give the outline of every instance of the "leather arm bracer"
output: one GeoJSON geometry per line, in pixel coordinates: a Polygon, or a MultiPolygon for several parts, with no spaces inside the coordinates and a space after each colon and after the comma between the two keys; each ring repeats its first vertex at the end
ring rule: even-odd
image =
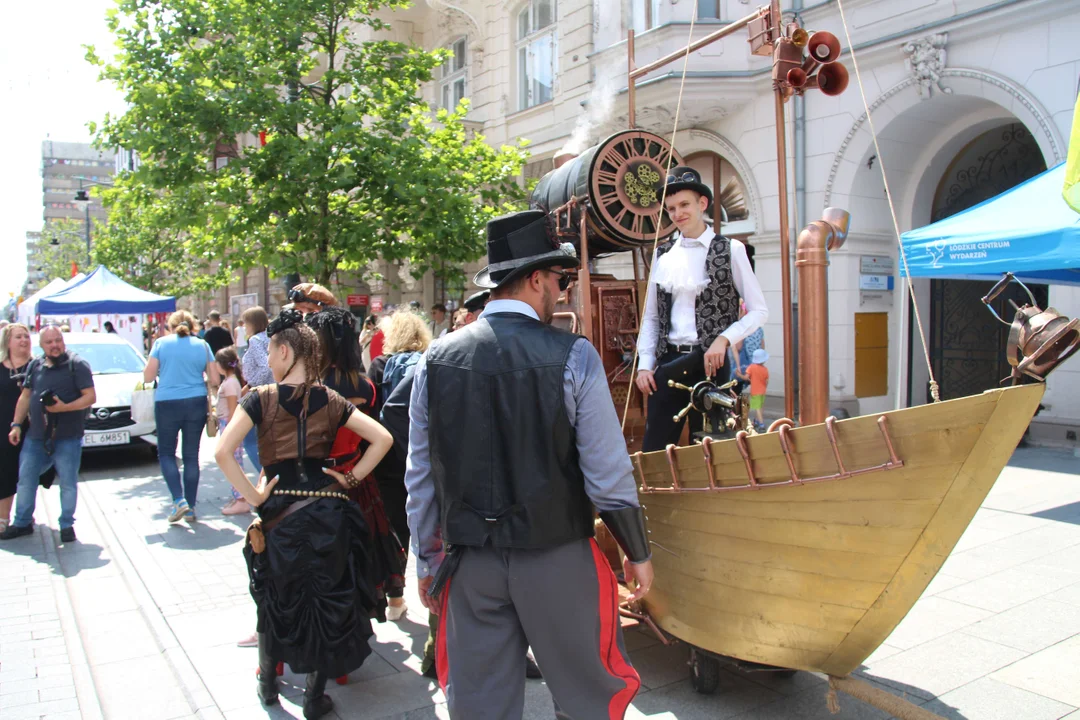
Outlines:
{"type": "Polygon", "coordinates": [[[647,534],[644,510],[640,507],[628,507],[615,510],[606,510],[599,513],[600,517],[629,560],[634,563],[647,561],[651,556],[651,551],[647,534]]]}

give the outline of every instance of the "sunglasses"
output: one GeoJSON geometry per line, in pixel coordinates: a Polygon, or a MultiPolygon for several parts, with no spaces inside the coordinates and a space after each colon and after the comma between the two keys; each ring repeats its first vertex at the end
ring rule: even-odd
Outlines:
{"type": "Polygon", "coordinates": [[[287,294],[288,300],[294,303],[310,303],[315,304],[321,307],[325,307],[325,303],[308,297],[301,291],[294,289],[290,289],[287,294]]]}
{"type": "Polygon", "coordinates": [[[548,272],[556,275],[559,277],[558,286],[561,292],[567,290],[572,278],[569,274],[563,271],[549,269],[548,272]]]}
{"type": "Polygon", "coordinates": [[[680,176],[670,175],[667,176],[667,184],[678,182],[697,182],[698,178],[692,172],[686,172],[680,176]]]}

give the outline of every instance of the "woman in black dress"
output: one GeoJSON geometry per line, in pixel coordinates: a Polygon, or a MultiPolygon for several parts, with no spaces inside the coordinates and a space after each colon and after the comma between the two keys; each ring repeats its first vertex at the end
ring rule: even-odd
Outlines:
{"type": "Polygon", "coordinates": [[[256,603],[259,650],[258,695],[267,706],[277,701],[276,662],[285,661],[294,671],[308,673],[303,705],[305,719],[317,718],[331,711],[333,703],[324,691],[327,677],[340,677],[358,668],[370,653],[371,616],[378,610],[367,524],[359,507],[344,492],[357,485],[392,446],[390,434],[334,391],[319,384],[319,341],[297,311],[285,311],[266,329],[270,339],[268,359],[276,384],[254,388],[243,400],[219,439],[215,458],[231,483],[260,516],[249,530],[244,552],[248,567],[251,593],[256,603]],[[323,468],[340,427],[346,427],[371,444],[352,472],[342,474],[323,468]],[[254,488],[232,455],[252,426],[258,427],[259,454],[266,474],[254,488]]]}
{"type": "MultiPolygon", "coordinates": [[[[0,378],[0,417],[7,428],[14,418],[17,401],[22,391],[22,381],[31,357],[31,340],[29,328],[22,324],[16,323],[5,326],[0,333],[0,378]]],[[[6,530],[9,524],[11,510],[18,481],[20,452],[29,422],[26,421],[17,444],[13,445],[5,438],[0,439],[0,532],[6,530]]]]}

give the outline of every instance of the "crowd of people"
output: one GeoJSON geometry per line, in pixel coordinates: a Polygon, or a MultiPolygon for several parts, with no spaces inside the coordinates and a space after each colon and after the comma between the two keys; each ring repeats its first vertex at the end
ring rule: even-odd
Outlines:
{"type": "MultiPolygon", "coordinates": [[[[633,475],[600,353],[584,338],[551,326],[555,308],[579,264],[575,249],[552,238],[546,213],[530,209],[488,223],[488,265],[474,279],[479,291],[453,315],[439,303],[427,319],[410,306],[357,330],[353,317],[324,286],[301,283],[288,292],[289,305],[272,321],[260,306],[246,309],[234,331],[214,312],[201,327],[186,310],[171,314],[166,334],[152,342],[143,380],[157,383],[155,403],[161,471],[168,494],[168,521],[195,523],[199,483],[199,446],[204,432],[218,436],[214,456],[234,492],[224,514],[255,514],[242,546],[256,611],[255,636],[240,643],[258,647],[257,695],[266,706],[278,701],[277,663],[306,674],[303,717],[320,718],[334,707],[325,684],[359,668],[371,651],[372,621],[393,622],[407,615],[403,592],[408,551],[416,558],[417,591],[428,614],[430,632],[421,671],[440,681],[453,719],[522,717],[526,678],[544,675],[559,718],[622,718],[641,685],[622,640],[617,575],[594,537],[597,514],[624,553],[621,571],[633,602],[648,594],[653,581],[651,549],[633,475]]],[[[673,362],[689,377],[747,383],[758,423],[768,375],[761,325],[768,311],[742,243],[720,237],[703,221],[712,193],[692,168],[676,168],[668,178],[665,208],[680,234],[657,247],[638,342],[639,370],[634,382],[649,399],[644,444],[647,452],[677,441],[683,423],[672,415],[686,399],[668,392],[665,376],[673,362]]],[[[60,331],[42,332],[43,360],[30,362],[29,332],[12,325],[2,336],[0,402],[14,406],[10,444],[0,461],[19,464],[15,520],[0,538],[32,532],[33,500],[42,469],[55,463],[62,490],[61,532],[72,531],[81,411],[94,402],[89,366],[65,352],[60,331]]]]}

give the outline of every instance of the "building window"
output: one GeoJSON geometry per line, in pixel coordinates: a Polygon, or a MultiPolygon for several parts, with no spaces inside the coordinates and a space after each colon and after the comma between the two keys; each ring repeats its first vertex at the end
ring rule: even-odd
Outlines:
{"type": "Polygon", "coordinates": [[[661,0],[632,0],[631,5],[631,26],[637,35],[657,26],[659,22],[660,8],[661,0]]]}
{"type": "Polygon", "coordinates": [[[556,68],[556,0],[532,0],[517,14],[517,53],[519,96],[519,110],[523,110],[552,100],[556,68]]]}
{"type": "Polygon", "coordinates": [[[453,111],[461,100],[466,97],[467,77],[467,63],[466,59],[467,43],[467,37],[461,37],[451,43],[448,48],[451,52],[451,56],[442,67],[441,83],[440,88],[441,106],[448,110],[453,111]]]}
{"type": "Polygon", "coordinates": [[[720,0],[697,0],[697,5],[698,19],[720,19],[720,0]]]}

